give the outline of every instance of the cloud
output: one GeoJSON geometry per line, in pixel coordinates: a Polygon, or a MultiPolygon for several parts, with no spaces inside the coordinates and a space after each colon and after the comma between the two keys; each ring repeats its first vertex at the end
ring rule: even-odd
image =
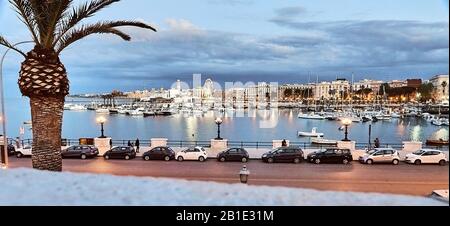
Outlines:
{"type": "Polygon", "coordinates": [[[313,57],[328,62],[328,65],[338,69],[348,67],[365,69],[374,68],[399,67],[418,65],[423,66],[438,65],[448,72],[449,30],[449,22],[429,22],[396,20],[342,21],[324,21],[320,22],[299,20],[296,15],[302,14],[302,10],[279,10],[275,10],[275,16],[268,21],[279,26],[288,28],[303,36],[280,37],[272,41],[276,43],[302,49],[304,57],[315,52],[319,57],[313,57]],[[286,11],[283,14],[279,11],[286,11]],[[280,15],[287,15],[282,17],[280,15]]]}
{"type": "Polygon", "coordinates": [[[291,21],[279,25],[298,31],[291,35],[258,36],[247,34],[210,30],[199,27],[187,20],[179,19],[167,19],[157,34],[133,27],[124,29],[133,37],[132,42],[123,42],[114,37],[104,36],[83,41],[76,45],[63,54],[63,59],[71,75],[81,79],[96,77],[108,79],[126,87],[141,84],[150,84],[169,85],[176,79],[190,80],[192,73],[202,73],[218,81],[277,81],[281,82],[304,81],[309,71],[319,75],[324,79],[353,73],[366,75],[370,74],[388,76],[397,76],[408,73],[428,77],[435,73],[448,73],[448,23],[429,23],[413,21],[346,21],[324,22],[303,22],[291,21]]]}
{"type": "Polygon", "coordinates": [[[306,14],[307,10],[303,7],[297,6],[293,6],[295,7],[287,7],[276,9],[275,11],[277,15],[277,16],[282,17],[288,17],[290,18],[298,16],[304,14],[306,14]]]}
{"type": "Polygon", "coordinates": [[[275,10],[275,16],[269,21],[276,23],[285,23],[295,19],[299,17],[300,16],[305,15],[307,14],[307,10],[303,7],[298,6],[294,6],[292,7],[288,7],[280,8],[275,10]]]}

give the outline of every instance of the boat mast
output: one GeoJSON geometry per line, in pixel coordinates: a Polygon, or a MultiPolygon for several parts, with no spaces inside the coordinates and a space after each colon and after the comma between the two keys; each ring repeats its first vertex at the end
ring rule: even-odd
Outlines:
{"type": "MultiPolygon", "coordinates": [[[[317,102],[315,97],[314,100],[314,104],[315,108],[314,115],[317,111],[317,102]]],[[[315,85],[317,86],[319,82],[319,77],[317,73],[316,77],[317,75],[316,80],[316,84],[315,85]]]]}

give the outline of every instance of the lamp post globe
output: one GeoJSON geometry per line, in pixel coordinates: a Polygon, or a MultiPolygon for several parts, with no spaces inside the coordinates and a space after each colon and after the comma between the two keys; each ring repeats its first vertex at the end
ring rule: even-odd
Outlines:
{"type": "Polygon", "coordinates": [[[218,117],[217,117],[215,121],[216,124],[218,128],[217,132],[217,136],[216,140],[223,140],[223,138],[221,138],[220,133],[220,127],[223,122],[222,118],[218,117]]]}
{"type": "Polygon", "coordinates": [[[104,134],[104,125],[106,121],[106,118],[102,116],[98,116],[100,117],[97,117],[96,121],[101,125],[101,136],[98,138],[106,138],[106,136],[104,134]]]}
{"type": "Polygon", "coordinates": [[[348,139],[348,127],[351,125],[352,121],[352,120],[348,118],[344,118],[343,120],[342,118],[342,124],[344,125],[345,129],[345,138],[341,141],[352,141],[348,139]]]}

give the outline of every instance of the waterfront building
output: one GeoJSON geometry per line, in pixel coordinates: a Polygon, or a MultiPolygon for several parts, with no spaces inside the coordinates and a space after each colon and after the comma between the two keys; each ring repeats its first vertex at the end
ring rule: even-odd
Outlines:
{"type": "Polygon", "coordinates": [[[351,86],[350,82],[345,79],[337,79],[337,80],[330,82],[322,82],[314,85],[314,89],[313,91],[315,100],[333,100],[344,99],[348,98],[351,86]]]}
{"type": "Polygon", "coordinates": [[[393,80],[388,83],[390,88],[397,88],[406,87],[408,85],[406,81],[398,80],[393,80]]]}
{"type": "Polygon", "coordinates": [[[429,82],[433,84],[435,90],[434,92],[435,100],[438,101],[448,101],[449,99],[449,76],[448,74],[446,75],[436,75],[432,77],[429,81],[429,82]]]}
{"type": "Polygon", "coordinates": [[[407,85],[405,86],[413,88],[418,89],[421,87],[422,83],[422,79],[407,79],[406,81],[407,85]]]}
{"type": "Polygon", "coordinates": [[[373,80],[366,79],[359,81],[352,84],[353,91],[358,91],[364,89],[371,89],[373,93],[378,93],[380,89],[381,86],[384,82],[380,80],[373,80]]]}
{"type": "Polygon", "coordinates": [[[279,87],[279,94],[280,100],[288,101],[292,101],[294,100],[299,101],[303,99],[308,97],[308,91],[309,93],[310,91],[309,96],[313,96],[314,84],[286,84],[279,87]]]}

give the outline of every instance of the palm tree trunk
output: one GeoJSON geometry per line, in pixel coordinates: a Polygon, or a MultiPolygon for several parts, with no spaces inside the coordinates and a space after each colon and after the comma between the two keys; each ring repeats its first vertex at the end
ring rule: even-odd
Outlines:
{"type": "Polygon", "coordinates": [[[64,103],[64,97],[51,97],[31,96],[30,101],[32,120],[33,139],[32,160],[33,168],[41,170],[58,171],[62,171],[61,142],[61,133],[64,103]]]}

